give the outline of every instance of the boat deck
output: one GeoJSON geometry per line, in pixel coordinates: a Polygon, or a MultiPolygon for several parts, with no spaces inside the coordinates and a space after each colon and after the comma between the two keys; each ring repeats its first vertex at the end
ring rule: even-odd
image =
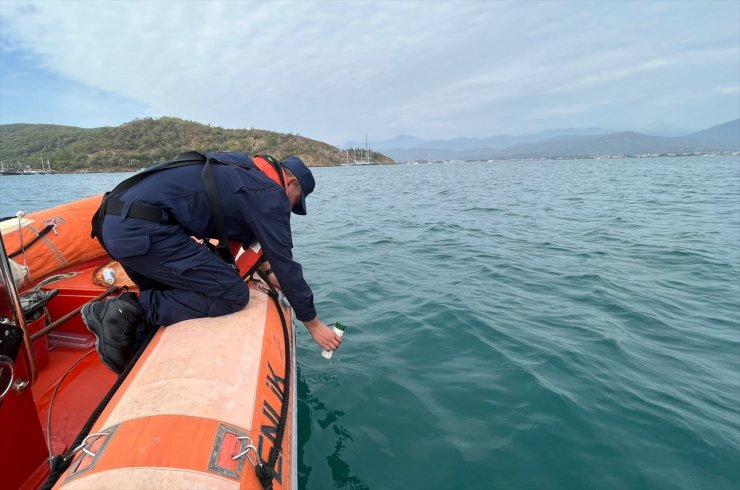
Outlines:
{"type": "MultiPolygon", "coordinates": [[[[78,313],[53,332],[36,341],[34,346],[39,362],[38,378],[32,387],[33,397],[38,411],[40,422],[46,438],[51,441],[52,450],[56,455],[69,448],[91,413],[118,377],[102,363],[95,350],[94,337],[86,328],[78,313]]],[[[78,270],[76,275],[53,282],[41,288],[47,290],[56,289],[60,292],[46,305],[51,320],[60,318],[106,290],[103,286],[95,284],[92,279],[95,271],[103,262],[93,261],[88,267],[78,270]]]]}

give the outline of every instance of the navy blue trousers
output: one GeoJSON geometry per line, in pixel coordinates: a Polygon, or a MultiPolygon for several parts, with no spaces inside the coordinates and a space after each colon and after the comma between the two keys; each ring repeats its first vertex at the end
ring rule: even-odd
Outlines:
{"type": "Polygon", "coordinates": [[[207,247],[194,241],[181,226],[109,215],[104,220],[102,233],[106,247],[113,258],[118,260],[131,279],[140,289],[139,301],[146,314],[147,323],[154,326],[168,325],[187,319],[220,316],[241,310],[248,303],[249,293],[247,285],[229,265],[210,251],[207,247]]]}

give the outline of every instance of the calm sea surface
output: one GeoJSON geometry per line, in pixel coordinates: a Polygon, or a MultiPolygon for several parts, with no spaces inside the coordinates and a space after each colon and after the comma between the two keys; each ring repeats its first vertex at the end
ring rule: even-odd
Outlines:
{"type": "MultiPolygon", "coordinates": [[[[302,327],[298,329],[299,395],[299,473],[301,489],[361,488],[380,489],[740,489],[740,160],[736,157],[683,158],[444,164],[324,168],[314,169],[318,188],[308,201],[309,216],[293,218],[295,253],[315,294],[319,314],[325,322],[340,321],[349,325],[343,347],[328,363],[302,327]]],[[[0,176],[0,216],[39,209],[107,190],[127,174],[0,176]]]]}

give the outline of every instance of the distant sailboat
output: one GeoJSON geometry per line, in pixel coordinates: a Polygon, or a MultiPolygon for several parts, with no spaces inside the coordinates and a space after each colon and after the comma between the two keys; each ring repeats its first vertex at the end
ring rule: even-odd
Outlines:
{"type": "Polygon", "coordinates": [[[347,150],[347,154],[348,160],[346,165],[373,165],[377,163],[370,160],[371,151],[368,144],[368,138],[366,132],[365,138],[366,140],[364,148],[351,148],[350,150],[347,150]],[[349,158],[349,151],[352,150],[352,163],[350,163],[349,158]]]}
{"type": "Polygon", "coordinates": [[[0,175],[22,175],[22,172],[20,170],[20,163],[12,164],[7,164],[4,162],[0,162],[0,175]]]}
{"type": "Polygon", "coordinates": [[[35,175],[48,174],[52,174],[57,173],[51,169],[50,163],[47,158],[45,163],[43,156],[41,157],[41,170],[31,168],[30,166],[27,166],[25,170],[22,171],[23,175],[35,175]]]}
{"type": "Polygon", "coordinates": [[[49,174],[53,174],[57,173],[53,170],[51,168],[50,162],[48,158],[46,160],[46,168],[44,168],[43,156],[42,159],[42,169],[43,173],[49,174]]]}
{"type": "Polygon", "coordinates": [[[365,164],[367,164],[366,165],[370,163],[369,150],[367,135],[367,132],[365,136],[366,136],[365,157],[365,161],[362,163],[365,164]]]}
{"type": "Polygon", "coordinates": [[[358,165],[369,165],[371,164],[370,157],[370,152],[368,144],[367,134],[367,132],[365,136],[366,138],[366,143],[364,151],[364,160],[361,158],[358,162],[356,159],[355,163],[358,165]]]}

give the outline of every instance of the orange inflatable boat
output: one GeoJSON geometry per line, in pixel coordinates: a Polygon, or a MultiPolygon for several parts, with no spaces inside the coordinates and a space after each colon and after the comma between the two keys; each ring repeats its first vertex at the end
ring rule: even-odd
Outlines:
{"type": "Polygon", "coordinates": [[[0,227],[8,256],[13,260],[28,268],[30,280],[46,275],[54,271],[106,254],[98,241],[90,237],[90,223],[91,217],[100,204],[103,195],[98,195],[56,207],[0,222],[0,227]]]}
{"type": "MultiPolygon", "coordinates": [[[[7,319],[5,339],[0,339],[0,430],[4,443],[0,445],[3,488],[114,489],[130,488],[151,489],[192,488],[237,489],[293,489],[296,484],[296,418],[294,334],[292,313],[286,301],[263,282],[249,277],[250,301],[242,311],[221,317],[190,320],[159,329],[128,371],[119,378],[103,366],[94,348],[94,338],[82,324],[78,310],[87,302],[118,293],[128,281],[119,277],[112,286],[95,279],[112,261],[102,248],[93,246],[77,253],[62,252],[65,261],[59,262],[57,252],[66,248],[61,225],[57,222],[58,234],[33,255],[35,244],[26,250],[26,261],[32,275],[19,290],[14,284],[8,255],[16,250],[21,238],[5,227],[0,248],[0,317],[7,319]]],[[[87,205],[93,213],[100,196],[21,218],[43,223],[51,216],[64,216],[65,224],[74,222],[70,216],[87,205]]],[[[90,224],[85,210],[75,222],[76,239],[89,238],[90,224]]]]}

